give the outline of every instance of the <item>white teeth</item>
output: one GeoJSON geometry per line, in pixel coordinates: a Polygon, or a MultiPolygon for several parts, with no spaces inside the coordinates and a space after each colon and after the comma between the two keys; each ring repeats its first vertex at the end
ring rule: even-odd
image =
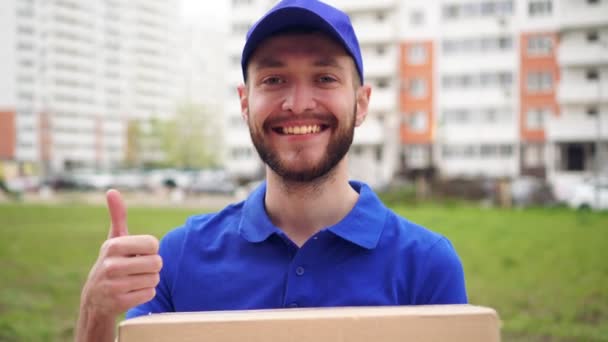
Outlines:
{"type": "Polygon", "coordinates": [[[290,126],[284,127],[282,128],[282,132],[283,134],[292,135],[298,135],[316,133],[320,132],[321,128],[319,125],[311,125],[307,126],[290,126]]]}

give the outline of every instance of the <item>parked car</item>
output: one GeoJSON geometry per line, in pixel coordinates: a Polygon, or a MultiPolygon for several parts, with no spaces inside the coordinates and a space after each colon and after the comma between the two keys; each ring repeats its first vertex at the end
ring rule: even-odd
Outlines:
{"type": "Polygon", "coordinates": [[[188,189],[190,192],[197,193],[224,194],[234,194],[236,189],[236,185],[229,176],[228,173],[223,170],[201,170],[194,176],[192,181],[189,185],[188,189]]]}
{"type": "Polygon", "coordinates": [[[106,190],[110,188],[112,183],[112,177],[109,173],[99,172],[92,170],[79,170],[71,173],[71,179],[75,181],[77,188],[81,190],[106,190]]]}
{"type": "Polygon", "coordinates": [[[146,176],[141,172],[137,170],[118,170],[113,175],[112,187],[121,190],[129,190],[131,191],[144,189],[146,186],[146,176]]]}
{"type": "Polygon", "coordinates": [[[568,204],[571,208],[582,209],[604,210],[608,210],[608,179],[589,179],[575,186],[573,196],[568,200],[568,204]]]}

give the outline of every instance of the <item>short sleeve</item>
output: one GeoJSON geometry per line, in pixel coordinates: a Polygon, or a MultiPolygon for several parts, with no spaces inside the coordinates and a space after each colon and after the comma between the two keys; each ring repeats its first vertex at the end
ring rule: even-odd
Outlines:
{"type": "Polygon", "coordinates": [[[468,302],[463,269],[460,259],[452,245],[448,239],[443,237],[434,244],[428,250],[422,269],[421,283],[418,284],[418,289],[415,304],[420,305],[443,304],[465,304],[468,302]]]}

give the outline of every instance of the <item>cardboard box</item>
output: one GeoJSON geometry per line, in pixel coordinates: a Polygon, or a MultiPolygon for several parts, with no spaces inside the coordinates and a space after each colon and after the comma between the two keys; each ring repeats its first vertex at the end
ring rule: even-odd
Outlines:
{"type": "Polygon", "coordinates": [[[183,342],[198,341],[221,342],[268,342],[272,341],[291,342],[391,342],[414,341],[418,342],[439,341],[494,342],[500,341],[500,324],[497,313],[493,309],[469,305],[437,305],[433,306],[367,307],[289,309],[156,314],[135,318],[121,322],[118,329],[118,342],[183,342]]]}

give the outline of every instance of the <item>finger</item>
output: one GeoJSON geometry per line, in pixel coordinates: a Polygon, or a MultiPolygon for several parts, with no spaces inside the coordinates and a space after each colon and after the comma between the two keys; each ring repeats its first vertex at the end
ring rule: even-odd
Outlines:
{"type": "Polygon", "coordinates": [[[128,235],[126,212],[126,209],[120,193],[116,189],[111,189],[106,193],[106,197],[107,205],[109,210],[111,221],[111,225],[109,234],[109,238],[111,238],[128,235]]]}
{"type": "Polygon", "coordinates": [[[159,243],[156,237],[149,235],[135,235],[131,236],[123,236],[119,238],[106,240],[102,246],[100,254],[107,256],[125,256],[148,255],[157,254],[159,249],[159,243]]]}
{"type": "Polygon", "coordinates": [[[115,278],[134,275],[159,273],[162,267],[162,258],[156,254],[154,255],[141,255],[130,257],[117,257],[107,258],[103,265],[106,267],[106,273],[108,277],[115,278]]]}
{"type": "Polygon", "coordinates": [[[128,309],[147,302],[151,300],[155,297],[156,293],[156,287],[150,287],[148,288],[140,289],[129,292],[119,296],[119,303],[121,303],[121,307],[120,311],[124,311],[128,309]]]}
{"type": "Polygon", "coordinates": [[[133,275],[120,280],[124,282],[125,288],[128,290],[124,292],[131,292],[143,289],[150,288],[155,288],[158,284],[160,280],[160,277],[158,273],[149,273],[147,274],[143,274],[133,275]]]}

